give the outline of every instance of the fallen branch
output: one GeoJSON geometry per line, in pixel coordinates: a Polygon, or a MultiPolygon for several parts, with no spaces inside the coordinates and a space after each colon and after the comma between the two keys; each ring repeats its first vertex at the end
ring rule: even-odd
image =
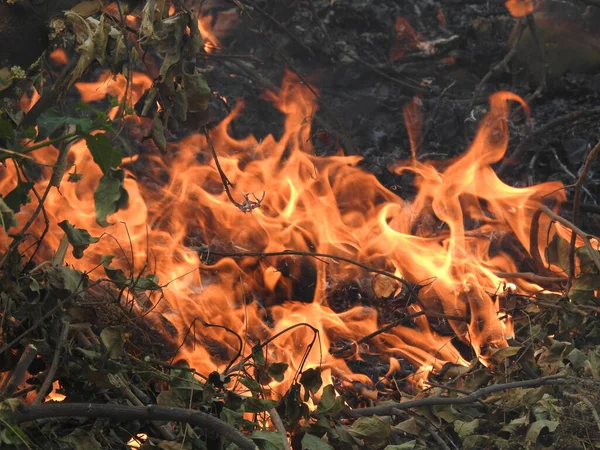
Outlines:
{"type": "Polygon", "coordinates": [[[198,247],[189,247],[200,253],[205,252],[209,255],[234,258],[238,257],[257,257],[290,256],[306,256],[316,258],[329,258],[338,261],[342,261],[362,268],[370,272],[379,274],[393,279],[401,283],[410,289],[411,294],[421,287],[389,272],[369,266],[354,260],[341,256],[324,253],[311,252],[292,250],[286,250],[279,252],[220,252],[198,247]]]}
{"type": "Polygon", "coordinates": [[[120,421],[133,421],[137,420],[154,421],[167,421],[182,422],[212,430],[244,450],[258,450],[257,446],[249,439],[232,426],[211,415],[198,411],[180,408],[152,405],[143,407],[112,404],[82,403],[47,403],[40,405],[20,405],[14,413],[14,420],[18,423],[30,422],[41,419],[63,417],[107,418],[120,421]]]}
{"type": "Polygon", "coordinates": [[[557,374],[536,379],[491,385],[477,390],[464,397],[457,397],[435,396],[408,401],[400,403],[394,403],[378,406],[361,408],[353,410],[349,409],[343,412],[350,417],[379,416],[384,416],[395,415],[394,410],[403,410],[426,406],[467,404],[476,402],[482,397],[490,394],[508,389],[539,387],[539,386],[550,385],[563,384],[567,382],[566,376],[562,374],[557,374]]]}

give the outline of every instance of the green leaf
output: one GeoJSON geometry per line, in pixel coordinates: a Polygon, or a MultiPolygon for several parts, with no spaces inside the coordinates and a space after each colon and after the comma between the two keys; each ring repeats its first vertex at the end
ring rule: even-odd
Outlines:
{"type": "Polygon", "coordinates": [[[301,440],[302,450],[333,450],[333,447],[319,437],[306,433],[301,440]]]}
{"type": "Polygon", "coordinates": [[[246,412],[250,412],[255,413],[266,411],[275,407],[277,403],[276,401],[270,400],[261,399],[253,397],[247,397],[244,403],[245,409],[246,412]]]}
{"type": "Polygon", "coordinates": [[[105,175],[113,169],[117,169],[122,161],[122,154],[121,150],[113,146],[108,138],[105,134],[96,134],[94,135],[89,135],[85,137],[88,149],[89,149],[95,162],[100,168],[105,175]]]}
{"type": "Polygon", "coordinates": [[[286,393],[280,403],[277,407],[277,410],[285,424],[292,426],[296,425],[301,418],[308,418],[309,411],[307,405],[300,400],[300,392],[301,388],[300,384],[294,383],[286,393]]]}
{"type": "Polygon", "coordinates": [[[342,396],[336,396],[335,390],[333,385],[328,385],[324,387],[322,395],[316,410],[315,409],[315,414],[322,415],[334,415],[341,411],[344,408],[345,404],[344,400],[342,396]]]}
{"type": "Polygon", "coordinates": [[[6,204],[10,209],[16,213],[20,212],[22,205],[28,204],[31,200],[28,194],[34,185],[34,183],[30,182],[23,182],[19,181],[16,187],[12,191],[8,193],[4,199],[6,204]]]}
{"type": "Polygon", "coordinates": [[[10,142],[13,142],[15,138],[14,130],[12,125],[9,121],[2,119],[0,119],[0,139],[4,139],[10,142]]]}
{"type": "Polygon", "coordinates": [[[308,399],[308,392],[315,394],[318,392],[322,385],[321,371],[320,368],[311,368],[313,369],[308,369],[303,372],[300,378],[300,382],[306,390],[305,401],[308,399]]]}
{"type": "Polygon", "coordinates": [[[65,233],[69,242],[73,247],[73,256],[77,259],[83,258],[84,250],[88,248],[90,244],[98,242],[99,238],[91,236],[87,230],[75,227],[66,220],[64,220],[57,224],[65,233]]]}
{"type": "Polygon", "coordinates": [[[127,206],[129,197],[127,192],[124,187],[124,170],[111,170],[101,178],[99,184],[94,193],[96,220],[98,224],[104,227],[108,226],[107,216],[112,214],[121,209],[127,206]]]}
{"type": "Polygon", "coordinates": [[[267,374],[275,380],[279,382],[283,381],[285,372],[288,368],[290,366],[286,363],[280,363],[282,362],[278,363],[274,363],[269,366],[267,370],[267,374]]]}
{"type": "Polygon", "coordinates": [[[267,431],[257,431],[259,430],[253,432],[249,437],[256,443],[260,450],[284,450],[283,437],[279,433],[267,431]]]}
{"type": "Polygon", "coordinates": [[[263,351],[263,347],[259,341],[257,344],[253,346],[252,351],[252,357],[257,366],[264,366],[265,364],[265,359],[263,351]]]}
{"type": "Polygon", "coordinates": [[[375,446],[382,444],[388,439],[391,433],[391,428],[389,424],[377,417],[361,417],[354,422],[349,430],[349,433],[356,438],[361,439],[367,444],[375,446]]]}
{"type": "Polygon", "coordinates": [[[109,279],[115,283],[117,287],[121,289],[127,287],[127,282],[129,279],[121,269],[116,269],[104,266],[105,273],[109,279]]]}
{"type": "Polygon", "coordinates": [[[251,378],[247,378],[245,377],[239,379],[240,383],[241,383],[245,386],[252,391],[257,392],[262,392],[262,386],[255,380],[251,378]]]}
{"type": "Polygon", "coordinates": [[[112,262],[115,256],[116,255],[108,254],[106,255],[102,255],[101,258],[101,265],[105,266],[103,267],[109,267],[112,262]]]}
{"type": "Polygon", "coordinates": [[[76,183],[80,181],[83,177],[83,175],[75,172],[73,173],[69,173],[69,175],[67,181],[71,183],[76,183]]]}
{"type": "Polygon", "coordinates": [[[55,108],[51,108],[40,115],[41,116],[37,119],[38,129],[38,139],[42,139],[46,138],[55,132],[57,129],[66,125],[75,125],[77,130],[88,133],[91,131],[93,121],[87,117],[81,117],[77,118],[73,117],[65,116],[55,108]]]}
{"type": "Polygon", "coordinates": [[[150,291],[159,290],[160,286],[158,283],[158,277],[153,274],[131,280],[131,287],[133,287],[136,292],[150,291]]]}

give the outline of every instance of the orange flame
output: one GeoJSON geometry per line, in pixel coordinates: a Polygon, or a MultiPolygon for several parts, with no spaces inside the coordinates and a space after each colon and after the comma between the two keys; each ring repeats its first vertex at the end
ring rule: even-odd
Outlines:
{"type": "Polygon", "coordinates": [[[517,17],[523,17],[528,15],[534,12],[537,3],[533,0],[507,0],[505,3],[506,8],[508,9],[512,16],[517,17]]]}
{"type": "MultiPolygon", "coordinates": [[[[156,307],[148,317],[170,321],[178,331],[173,342],[180,345],[192,323],[208,323],[224,326],[243,337],[245,356],[255,344],[282,333],[266,347],[267,362],[288,362],[290,374],[302,369],[321,366],[326,382],[335,378],[345,384],[372,382],[367,376],[353,373],[343,359],[332,356],[329,348],[344,341],[356,341],[381,327],[377,308],[356,302],[342,309],[327,295],[332,280],[349,282],[370,277],[364,270],[345,263],[286,255],[266,259],[225,257],[209,265],[190,246],[208,245],[211,250],[281,252],[290,249],[339,255],[391,272],[413,283],[430,282],[419,294],[419,302],[405,306],[408,314],[427,311],[454,317],[447,320],[459,339],[472,347],[476,355],[486,358],[489,348],[505,346],[512,333],[511,321],[493,294],[505,281],[494,273],[516,271],[516,263],[502,248],[502,237],[511,235],[528,251],[531,217],[542,201],[558,203],[565,199],[558,181],[525,188],[506,186],[490,166],[502,159],[508,144],[508,101],[524,102],[516,95],[504,91],[491,96],[491,108],[468,151],[438,170],[433,163],[413,160],[394,169],[397,173],[414,172],[419,193],[412,201],[404,200],[381,185],[373,175],[358,168],[359,156],[316,157],[312,147],[310,118],[317,106],[309,90],[288,74],[280,91],[265,94],[285,116],[285,129],[280,139],[269,136],[259,142],[253,135],[237,140],[228,133],[229,124],[243,111],[241,102],[211,133],[223,170],[234,184],[230,192],[238,200],[251,193],[267,192],[261,207],[246,215],[228,200],[204,136],[197,134],[171,145],[165,155],[148,147],[136,160],[125,164],[129,206],[110,217],[113,225],[104,230],[95,223],[93,193],[101,174],[82,141],[72,146],[69,159],[84,177],[79,183],[62,183],[60,193],[53,189],[46,200],[46,211],[51,224],[40,253],[49,259],[64,233],[55,224],[65,219],[96,236],[110,232],[87,250],[83,259],[67,261],[99,278],[97,267],[103,254],[116,254],[113,264],[130,273],[156,273],[164,287],[165,300],[150,299],[156,307]]],[[[468,364],[449,337],[439,335],[422,314],[409,325],[395,327],[363,344],[352,358],[359,359],[361,354],[379,354],[383,361],[405,359],[418,368],[413,381],[424,380],[430,370],[440,370],[445,363],[468,364]]],[[[195,326],[179,354],[200,372],[223,370],[238,351],[238,338],[225,328],[195,326]]],[[[106,77],[97,82],[76,85],[87,102],[109,93],[122,96],[126,87],[122,79],[106,77]]],[[[0,169],[0,193],[6,194],[17,182],[11,165],[0,169]]],[[[58,150],[50,147],[31,153],[40,163],[53,164],[58,150]]],[[[151,82],[142,74],[133,75],[133,102],[151,82]]],[[[291,381],[291,376],[268,383],[275,393],[284,393],[291,381]]],[[[541,288],[520,280],[516,290],[535,294],[541,288]]],[[[17,215],[22,224],[36,207],[33,201],[17,215]]],[[[0,249],[5,249],[10,241],[7,234],[0,234],[0,249]]],[[[43,219],[39,218],[32,229],[43,230],[43,219]]],[[[36,187],[41,193],[49,181],[40,181],[36,187]]]]}

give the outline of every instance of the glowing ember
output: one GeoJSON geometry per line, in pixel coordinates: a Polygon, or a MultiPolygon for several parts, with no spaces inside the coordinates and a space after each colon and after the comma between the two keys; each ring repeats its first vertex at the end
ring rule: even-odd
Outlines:
{"type": "Polygon", "coordinates": [[[54,381],[52,387],[52,391],[46,396],[45,401],[48,402],[48,401],[61,402],[66,398],[66,396],[58,392],[57,391],[61,389],[59,384],[58,381],[54,381]]]}
{"type": "MultiPolygon", "coordinates": [[[[431,370],[440,370],[445,363],[468,364],[449,337],[438,335],[422,312],[446,319],[458,338],[485,362],[492,348],[501,348],[512,335],[511,320],[495,294],[507,282],[494,273],[518,271],[514,260],[502,250],[503,237],[513,237],[528,251],[531,217],[542,202],[556,205],[565,198],[558,181],[527,188],[509,187],[500,181],[490,166],[503,158],[507,145],[507,102],[523,100],[505,91],[491,96],[491,108],[468,152],[442,166],[415,158],[394,168],[397,173],[414,172],[419,193],[409,202],[380,185],[375,176],[358,168],[359,156],[316,157],[312,147],[310,117],[317,108],[310,91],[288,75],[280,92],[265,95],[286,116],[283,137],[233,139],[228,133],[228,126],[242,111],[241,103],[211,132],[223,169],[235,186],[230,191],[240,202],[245,195],[266,193],[261,207],[246,215],[228,201],[204,135],[194,135],[168,147],[165,155],[148,148],[136,161],[127,161],[125,186],[130,195],[129,207],[108,218],[114,224],[104,230],[95,223],[93,193],[101,174],[82,141],[72,146],[69,160],[84,178],[77,183],[62,183],[61,193],[52,189],[45,205],[51,225],[39,255],[49,260],[64,234],[56,224],[66,219],[95,236],[110,233],[88,249],[83,259],[74,260],[69,253],[66,261],[101,278],[98,267],[102,255],[115,255],[112,265],[137,274],[155,273],[165,286],[164,297],[148,316],[160,327],[160,315],[181,331],[173,340],[179,346],[188,327],[196,321],[224,326],[242,335],[246,356],[254,345],[282,332],[266,349],[267,362],[287,362],[290,368],[284,381],[269,384],[277,394],[286,391],[296,370],[322,366],[325,385],[334,378],[343,384],[372,383],[368,377],[353,373],[345,362],[369,354],[390,362],[390,372],[403,358],[418,368],[412,380],[418,386],[431,370]],[[333,309],[327,294],[331,281],[349,282],[368,276],[365,270],[344,262],[287,255],[265,258],[223,258],[208,266],[191,246],[207,248],[204,256],[221,252],[282,252],[288,250],[334,254],[384,270],[413,283],[427,284],[403,311],[418,315],[411,323],[394,327],[358,347],[351,358],[334,357],[330,347],[355,341],[380,328],[377,309],[357,304],[341,312],[333,309]]],[[[236,336],[221,328],[205,327],[195,337],[198,343],[181,347],[180,355],[201,373],[223,370],[239,350],[236,336]]],[[[96,100],[107,94],[122,95],[126,85],[121,78],[105,77],[95,83],[78,83],[84,101],[96,100]]],[[[9,192],[17,182],[12,166],[1,168],[0,193],[9,192]]],[[[132,85],[134,103],[151,83],[147,77],[135,74],[132,85]]],[[[53,164],[58,151],[52,147],[30,153],[40,163],[53,164]]],[[[522,293],[538,293],[542,288],[522,280],[510,288],[522,293]]],[[[36,206],[35,202],[24,207],[18,218],[23,224],[36,206]]],[[[5,249],[10,240],[7,234],[0,234],[0,249],[5,249]]],[[[149,129],[147,121],[131,118],[142,128],[149,129]]],[[[546,233],[540,233],[540,248],[546,244],[546,233]]],[[[40,181],[37,187],[41,193],[48,181],[40,181]]],[[[409,110],[417,118],[417,102],[409,110]]],[[[43,218],[34,225],[43,230],[43,218]]]]}

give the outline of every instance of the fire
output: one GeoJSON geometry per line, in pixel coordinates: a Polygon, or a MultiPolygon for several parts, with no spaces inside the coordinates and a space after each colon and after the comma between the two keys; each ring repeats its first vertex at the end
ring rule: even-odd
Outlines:
{"type": "MultiPolygon", "coordinates": [[[[102,239],[90,247],[80,261],[67,256],[67,262],[97,278],[103,276],[97,268],[102,255],[116,255],[112,264],[134,274],[155,273],[164,287],[164,297],[147,318],[166,319],[179,331],[177,336],[166,337],[179,346],[192,324],[197,324],[178,355],[200,372],[223,371],[238,351],[237,333],[244,340],[243,355],[248,355],[254,345],[277,336],[265,349],[267,362],[285,362],[290,365],[284,382],[270,381],[275,396],[286,392],[295,371],[321,366],[325,382],[372,384],[368,376],[352,373],[345,360],[373,354],[399,368],[398,360],[405,360],[417,368],[413,383],[419,384],[446,363],[469,364],[448,336],[441,336],[431,326],[427,313],[447,321],[461,341],[485,362],[492,349],[503,347],[512,335],[511,319],[493,293],[510,281],[519,293],[536,293],[542,288],[527,282],[501,279],[496,272],[517,272],[517,263],[502,247],[506,239],[514,239],[528,252],[531,217],[542,202],[555,206],[565,199],[558,181],[525,188],[509,187],[496,176],[491,165],[501,160],[508,146],[508,101],[523,102],[520,97],[503,91],[490,97],[491,107],[469,149],[461,157],[441,163],[421,161],[416,157],[393,168],[398,173],[413,173],[418,192],[412,200],[404,199],[382,186],[373,175],[359,168],[359,156],[316,157],[311,142],[311,116],[317,108],[312,93],[289,74],[279,92],[266,92],[266,96],[285,116],[285,129],[280,139],[269,136],[259,142],[253,135],[237,140],[228,133],[229,124],[242,113],[243,103],[236,104],[231,115],[210,132],[223,169],[234,185],[230,194],[240,202],[248,195],[265,196],[260,207],[245,215],[229,201],[203,135],[197,134],[170,145],[164,154],[147,146],[142,154],[124,164],[130,206],[110,217],[111,226],[101,229],[95,222],[93,192],[101,174],[82,141],[71,147],[69,161],[84,178],[78,183],[61,183],[61,191],[51,190],[45,205],[51,225],[39,254],[50,259],[64,233],[56,224],[64,219],[102,239]],[[382,327],[378,306],[357,302],[341,307],[328,294],[332,283],[349,283],[372,276],[363,269],[343,261],[287,255],[267,257],[213,257],[218,252],[283,252],[289,250],[335,254],[425,285],[403,312],[418,316],[358,346],[352,358],[332,355],[331,348],[344,342],[356,341],[382,327]],[[227,328],[201,327],[202,322],[227,328]]],[[[122,96],[125,90],[124,79],[105,77],[96,82],[76,85],[85,101],[97,100],[107,94],[122,96]]],[[[17,183],[12,166],[0,168],[0,193],[7,194],[17,183]]],[[[132,101],[136,101],[152,81],[137,73],[132,80],[132,101]]],[[[53,164],[58,151],[50,147],[30,153],[40,163],[53,164]]],[[[129,118],[130,128],[147,135],[150,124],[140,118],[129,118]]],[[[17,215],[23,224],[37,205],[33,201],[17,215]]],[[[11,239],[0,233],[0,249],[5,249],[11,239]]],[[[41,217],[35,225],[39,233],[44,225],[41,217]]],[[[47,180],[36,185],[42,193],[47,180]]],[[[410,109],[416,115],[417,102],[410,109]]]]}

